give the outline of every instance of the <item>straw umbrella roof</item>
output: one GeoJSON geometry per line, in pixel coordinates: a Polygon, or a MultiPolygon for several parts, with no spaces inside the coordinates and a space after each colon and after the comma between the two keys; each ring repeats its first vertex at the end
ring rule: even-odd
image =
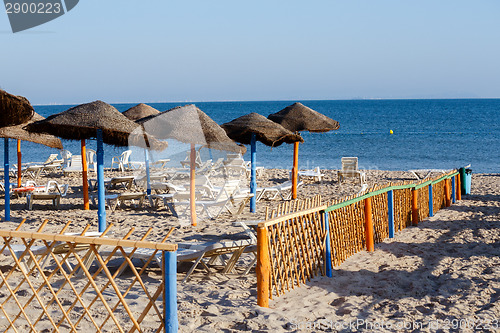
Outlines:
{"type": "Polygon", "coordinates": [[[34,132],[52,134],[65,139],[74,140],[82,140],[96,137],[97,130],[101,128],[103,135],[103,142],[111,145],[120,146],[128,146],[128,138],[130,134],[138,125],[126,117],[115,108],[107,103],[98,100],[93,102],[79,105],[71,108],[65,111],[48,117],[47,119],[33,123],[27,126],[27,130],[34,132]]]}
{"type": "Polygon", "coordinates": [[[29,101],[25,97],[13,95],[5,91],[0,89],[0,127],[16,125],[26,122],[33,116],[34,110],[29,101]]]}
{"type": "Polygon", "coordinates": [[[155,116],[147,117],[138,121],[143,125],[146,132],[154,137],[162,139],[174,139],[181,142],[187,143],[204,145],[214,149],[245,153],[245,148],[236,144],[233,140],[230,139],[222,128],[206,114],[194,105],[179,106],[163,112],[155,116]]]}
{"type": "Polygon", "coordinates": [[[326,132],[332,130],[337,130],[340,126],[338,122],[297,102],[276,113],[269,115],[268,118],[269,119],[280,124],[287,129],[293,132],[305,131],[316,132],[326,132]]]}
{"type": "Polygon", "coordinates": [[[62,149],[63,147],[60,139],[52,135],[46,134],[40,134],[28,132],[24,128],[27,124],[45,119],[45,118],[35,112],[32,117],[28,122],[18,125],[5,127],[0,129],[0,137],[33,142],[35,143],[42,144],[49,147],[58,149],[62,149]]]}
{"type": "Polygon", "coordinates": [[[304,141],[300,135],[293,133],[277,123],[272,121],[261,115],[256,113],[251,113],[235,119],[222,125],[221,126],[230,138],[238,142],[245,144],[250,144],[252,134],[256,134],[256,139],[268,146],[276,147],[284,143],[304,142],[304,141]]]}
{"type": "Polygon", "coordinates": [[[127,118],[133,121],[136,121],[145,117],[156,115],[160,113],[160,111],[146,104],[142,103],[138,104],[123,112],[123,113],[127,118]]]}

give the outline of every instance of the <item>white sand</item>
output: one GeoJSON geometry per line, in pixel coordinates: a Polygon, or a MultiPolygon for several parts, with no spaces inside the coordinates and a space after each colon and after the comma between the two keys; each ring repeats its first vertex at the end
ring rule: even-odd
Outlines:
{"type": "MultiPolygon", "coordinates": [[[[500,175],[473,175],[473,193],[450,208],[441,210],[433,217],[399,233],[394,238],[377,245],[374,253],[363,252],[356,254],[334,270],[333,278],[319,277],[271,301],[269,310],[256,306],[256,285],[255,270],[245,276],[230,274],[226,276],[219,273],[208,275],[202,270],[197,270],[186,284],[180,284],[188,267],[183,264],[178,270],[178,313],[181,332],[254,331],[288,332],[304,329],[316,324],[314,331],[336,331],[335,327],[343,331],[369,331],[370,325],[387,325],[377,331],[400,331],[397,325],[424,325],[423,331],[437,331],[436,325],[448,331],[445,324],[453,319],[475,320],[475,324],[495,324],[494,320],[500,318],[500,175]]],[[[148,210],[121,209],[108,216],[108,222],[116,224],[113,230],[115,238],[123,235],[132,227],[136,227],[136,239],[151,225],[154,229],[148,240],[160,240],[171,227],[177,227],[171,237],[171,241],[208,240],[224,238],[246,238],[242,230],[232,225],[232,221],[262,218],[265,205],[276,206],[279,202],[260,202],[258,214],[245,213],[237,217],[225,215],[218,219],[200,221],[197,227],[179,227],[179,222],[163,209],[158,211],[148,210]]],[[[45,231],[57,231],[69,220],[73,221],[71,231],[78,231],[88,222],[97,230],[96,210],[81,211],[81,178],[58,178],[58,182],[71,182],[72,188],[68,198],[63,198],[61,210],[52,210],[47,203],[35,203],[35,211],[24,210],[25,199],[13,200],[12,222],[2,224],[2,228],[13,229],[22,218],[29,218],[25,229],[34,228],[46,217],[50,222],[45,231]]],[[[308,181],[299,191],[300,198],[322,193],[325,200],[355,193],[361,188],[358,184],[350,183],[340,186],[334,171],[329,171],[322,185],[308,181]]],[[[412,179],[411,175],[406,172],[368,171],[369,184],[412,179]]],[[[270,170],[259,182],[259,186],[265,186],[274,181],[283,182],[288,176],[286,170],[270,170]]],[[[241,272],[252,258],[246,254],[237,268],[241,272]]],[[[2,255],[1,264],[7,265],[9,258],[2,255]]]]}

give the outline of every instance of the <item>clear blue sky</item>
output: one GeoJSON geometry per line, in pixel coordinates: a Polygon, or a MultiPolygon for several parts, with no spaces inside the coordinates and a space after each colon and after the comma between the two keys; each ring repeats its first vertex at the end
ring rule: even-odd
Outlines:
{"type": "Polygon", "coordinates": [[[0,87],[10,92],[26,96],[35,104],[75,104],[101,99],[109,103],[189,101],[341,99],[362,98],[500,98],[500,1],[424,0],[415,1],[405,0],[301,0],[250,1],[218,0],[81,0],[74,9],[60,18],[25,32],[12,34],[5,11],[0,11],[0,87]]]}

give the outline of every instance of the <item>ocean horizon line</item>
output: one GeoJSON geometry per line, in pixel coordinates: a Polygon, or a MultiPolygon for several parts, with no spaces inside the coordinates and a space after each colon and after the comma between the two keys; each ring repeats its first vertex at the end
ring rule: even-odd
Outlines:
{"type": "MultiPolygon", "coordinates": [[[[431,100],[500,100],[500,97],[433,97],[411,98],[399,98],[395,97],[389,98],[375,98],[377,97],[369,98],[370,97],[364,98],[358,98],[325,99],[287,99],[265,100],[201,100],[195,101],[191,100],[177,101],[166,101],[126,102],[112,102],[104,101],[109,104],[133,104],[137,103],[152,104],[163,104],[184,103],[188,104],[205,103],[234,103],[238,102],[242,103],[263,102],[296,102],[309,101],[313,102],[330,101],[398,101],[409,100],[407,101],[416,100],[420,101],[431,100]]],[[[31,104],[34,106],[63,106],[67,105],[70,106],[93,102],[91,101],[80,103],[62,103],[56,102],[45,104],[31,104]]]]}

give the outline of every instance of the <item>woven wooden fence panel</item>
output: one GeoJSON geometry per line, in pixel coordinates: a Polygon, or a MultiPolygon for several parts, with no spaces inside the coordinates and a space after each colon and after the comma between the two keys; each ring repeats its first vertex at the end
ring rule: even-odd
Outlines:
{"type": "Polygon", "coordinates": [[[0,247],[3,253],[12,259],[11,265],[0,268],[0,331],[5,332],[58,332],[135,332],[159,332],[163,330],[163,275],[162,268],[148,269],[148,273],[144,274],[149,264],[153,261],[159,250],[151,250],[151,256],[142,267],[135,266],[130,259],[131,255],[141,248],[91,244],[92,238],[87,242],[70,242],[50,241],[51,234],[41,239],[36,237],[9,237],[2,234],[3,243],[0,247]],[[109,256],[99,254],[105,248],[109,251],[109,256]]]}
{"type": "Polygon", "coordinates": [[[329,212],[329,225],[331,245],[331,250],[332,264],[338,266],[349,257],[358,252],[363,250],[365,246],[365,227],[364,200],[360,201],[345,207],[333,210],[329,212]]]}
{"type": "Polygon", "coordinates": [[[291,213],[316,207],[322,205],[322,199],[321,195],[317,195],[310,198],[302,199],[291,200],[283,202],[274,207],[269,207],[271,206],[266,207],[265,221],[266,220],[291,213]]]}
{"type": "Polygon", "coordinates": [[[410,188],[406,189],[399,189],[393,191],[394,195],[394,216],[395,232],[398,232],[402,230],[411,225],[411,200],[412,194],[410,188]]]}
{"type": "Polygon", "coordinates": [[[434,213],[435,213],[442,208],[445,207],[445,184],[444,180],[433,185],[433,209],[434,213]]]}
{"type": "Polygon", "coordinates": [[[372,216],[374,228],[374,239],[375,243],[380,243],[385,239],[389,237],[388,216],[388,211],[387,192],[372,197],[372,216]]]}
{"type": "Polygon", "coordinates": [[[268,226],[269,244],[269,251],[271,278],[271,285],[270,283],[271,294],[280,295],[320,274],[324,274],[324,247],[326,235],[320,212],[316,212],[291,219],[285,219],[278,223],[268,226]]]}
{"type": "Polygon", "coordinates": [[[428,217],[429,217],[429,190],[428,186],[425,186],[415,191],[418,191],[418,203],[419,221],[422,221],[428,217]]]}

